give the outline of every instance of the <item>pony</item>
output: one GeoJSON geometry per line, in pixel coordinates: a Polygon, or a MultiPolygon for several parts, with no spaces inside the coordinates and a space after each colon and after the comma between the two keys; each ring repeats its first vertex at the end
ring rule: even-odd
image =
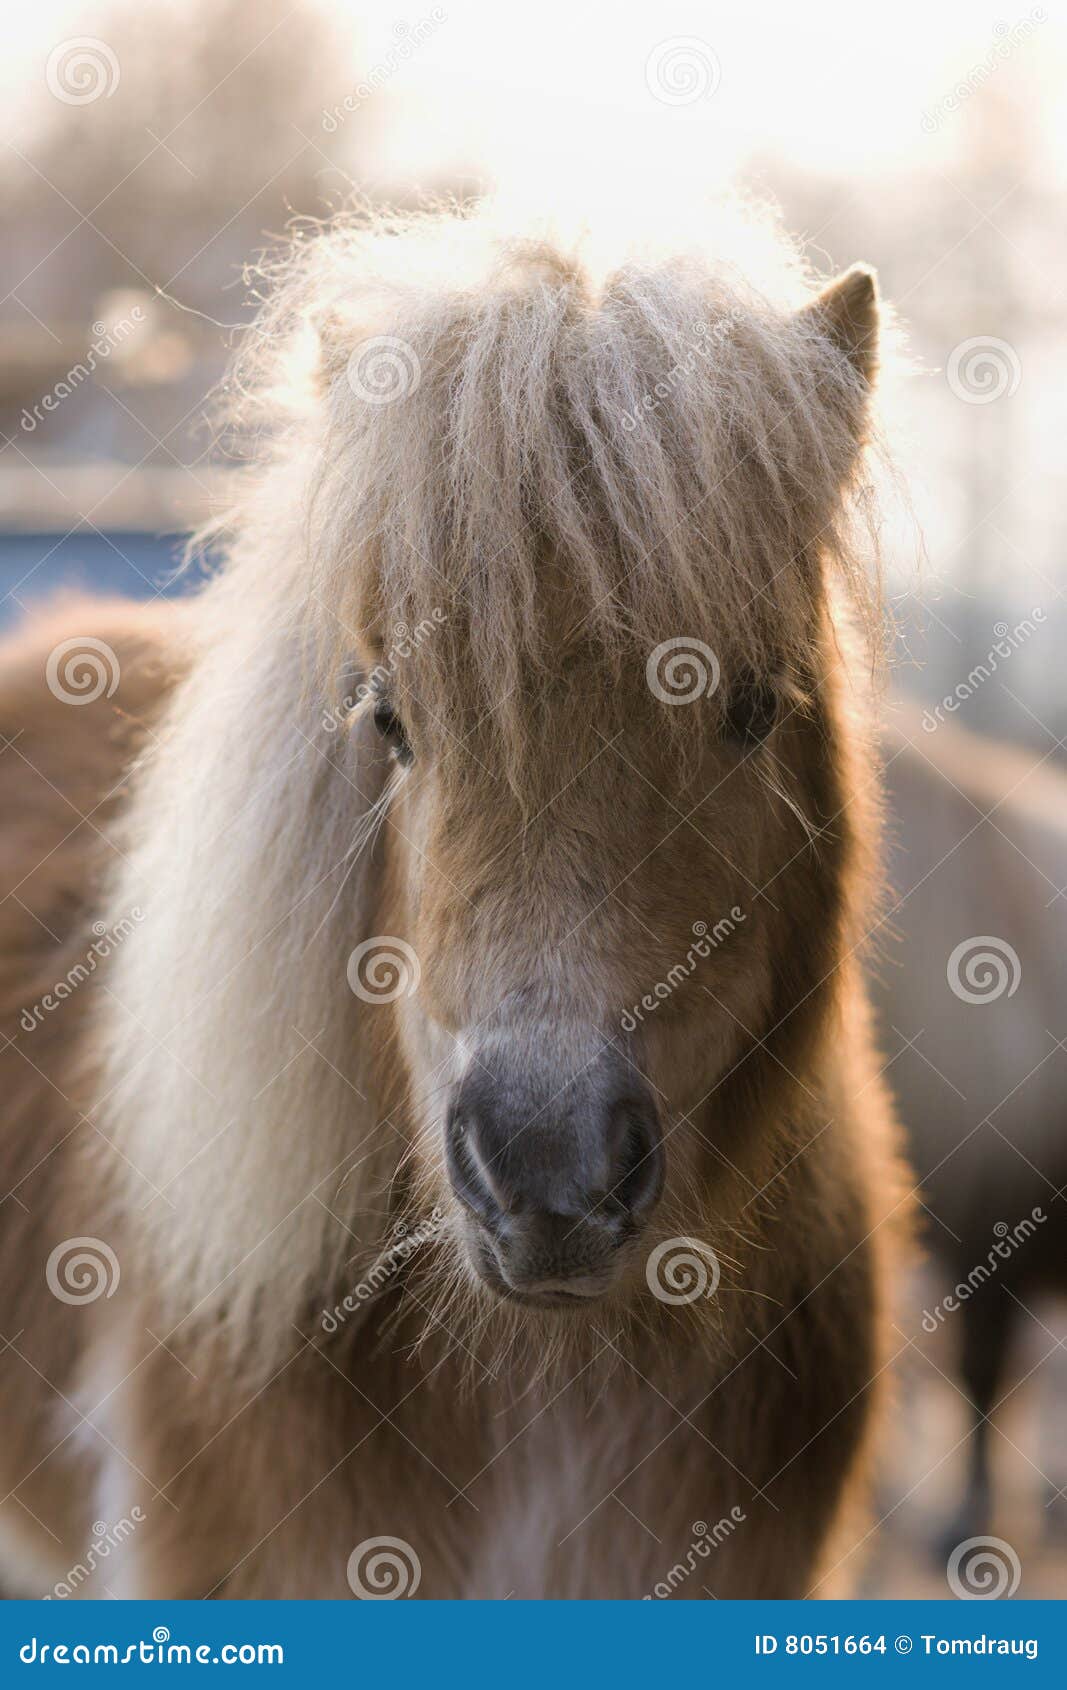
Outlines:
{"type": "Polygon", "coordinates": [[[877,892],[878,782],[873,738],[869,491],[880,314],[874,273],[860,265],[820,289],[775,229],[724,211],[674,247],[602,227],[514,226],[486,207],[394,218],[344,217],[267,266],[263,304],[224,397],[242,464],[209,584],[177,606],[77,602],[29,620],[5,649],[4,962],[4,1447],[3,1563],[10,1588],[150,1597],[791,1597],[839,1590],[867,1534],[865,1492],[889,1356],[889,1295],[906,1242],[907,1186],[857,960],[877,892]]]}

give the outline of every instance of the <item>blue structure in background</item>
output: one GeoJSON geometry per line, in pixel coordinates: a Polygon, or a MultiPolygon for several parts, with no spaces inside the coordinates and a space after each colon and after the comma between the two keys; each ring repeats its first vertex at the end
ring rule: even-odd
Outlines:
{"type": "Polygon", "coordinates": [[[170,597],[188,592],[203,576],[195,569],[174,578],[181,562],[183,536],[124,531],[107,534],[90,531],[64,535],[52,533],[10,533],[0,536],[0,626],[7,627],[27,608],[64,590],[145,599],[159,593],[170,597]]]}

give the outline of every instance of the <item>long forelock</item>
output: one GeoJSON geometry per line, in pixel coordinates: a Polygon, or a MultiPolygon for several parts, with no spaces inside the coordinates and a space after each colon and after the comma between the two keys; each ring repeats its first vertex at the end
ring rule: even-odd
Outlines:
{"type": "Polygon", "coordinates": [[[843,357],[795,314],[804,281],[741,281],[724,247],[683,259],[590,259],[576,246],[500,237],[488,216],[387,225],[343,224],[291,253],[235,375],[237,422],[256,431],[256,454],[225,565],[194,611],[197,659],[138,781],[111,900],[119,913],[147,898],[143,942],[118,954],[114,1001],[107,1004],[101,1091],[125,1212],[135,1216],[172,1323],[223,1323],[235,1354],[255,1357],[265,1381],[291,1326],[341,1275],[353,1232],[377,1244],[396,1167],[393,1146],[369,1104],[367,1009],[344,984],[355,935],[373,931],[373,885],[354,846],[371,837],[380,789],[368,778],[342,779],[311,734],[306,689],[378,619],[383,647],[395,622],[427,633],[397,673],[415,673],[427,706],[447,721],[463,684],[485,700],[504,736],[527,735],[528,681],[553,676],[576,642],[608,673],[672,637],[703,638],[729,667],[802,657],[810,589],[793,554],[802,535],[848,580],[859,574],[839,494],[854,456],[858,390],[843,357]],[[390,405],[366,402],[348,379],[352,359],[384,335],[415,352],[421,379],[390,405]],[[143,1211],[140,1169],[162,1190],[182,1181],[180,1209],[143,1211]],[[220,991],[225,988],[228,1039],[218,1038],[220,991]],[[553,618],[561,594],[573,623],[553,618]]]}
{"type": "MultiPolygon", "coordinates": [[[[407,675],[428,710],[447,724],[459,697],[474,698],[511,744],[528,734],[531,701],[571,650],[599,659],[611,676],[669,639],[699,639],[714,649],[726,672],[802,669],[812,638],[813,572],[826,567],[866,604],[869,561],[856,544],[855,503],[842,495],[860,486],[858,447],[866,396],[847,360],[796,308],[808,294],[794,255],[759,223],[734,216],[720,224],[732,237],[678,257],[620,253],[594,261],[580,241],[508,236],[484,210],[475,216],[342,225],[291,261],[257,344],[281,347],[312,323],[319,341],[321,398],[311,417],[320,460],[309,528],[309,568],[338,628],[365,627],[372,616],[386,653],[392,629],[436,628],[407,675]],[[360,360],[392,357],[402,390],[387,404],[367,400],[360,360]],[[762,256],[753,281],[750,246],[762,256]]],[[[281,378],[271,364],[258,383],[277,396],[281,378]]]]}

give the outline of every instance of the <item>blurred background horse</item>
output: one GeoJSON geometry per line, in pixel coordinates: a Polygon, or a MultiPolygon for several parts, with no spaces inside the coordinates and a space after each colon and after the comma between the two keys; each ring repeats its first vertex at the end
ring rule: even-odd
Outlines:
{"type": "MultiPolygon", "coordinates": [[[[1067,1183],[1067,1102],[1062,1065],[1062,1017],[1067,985],[1067,775],[1051,761],[912,712],[899,711],[887,735],[887,773],[891,818],[889,933],[874,983],[887,1071],[907,1129],[923,1207],[929,1256],[922,1311],[908,1338],[938,1340],[946,1355],[939,1365],[957,1369],[969,1416],[963,1496],[941,1530],[946,1549],[990,1529],[998,1507],[992,1480],[1000,1439],[1020,1453],[1003,1429],[1020,1383],[1033,1369],[1047,1398],[1061,1374],[1055,1335],[1033,1311],[1067,1290],[1067,1250],[1058,1206],[1067,1183]],[[1019,1352],[1031,1322],[1042,1326],[1056,1364],[1046,1376],[1019,1352]]],[[[1065,1462],[1055,1405],[1049,1403],[1046,1437],[1037,1436],[1033,1469],[1052,1530],[1063,1529],[1065,1462]]]]}

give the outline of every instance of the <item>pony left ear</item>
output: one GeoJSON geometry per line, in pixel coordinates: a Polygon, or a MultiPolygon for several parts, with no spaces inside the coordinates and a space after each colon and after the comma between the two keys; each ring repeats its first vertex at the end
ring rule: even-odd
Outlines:
{"type": "Polygon", "coordinates": [[[846,357],[867,384],[873,382],[878,362],[879,302],[875,271],[866,265],[856,264],[832,282],[800,311],[799,315],[830,340],[846,357]]]}

